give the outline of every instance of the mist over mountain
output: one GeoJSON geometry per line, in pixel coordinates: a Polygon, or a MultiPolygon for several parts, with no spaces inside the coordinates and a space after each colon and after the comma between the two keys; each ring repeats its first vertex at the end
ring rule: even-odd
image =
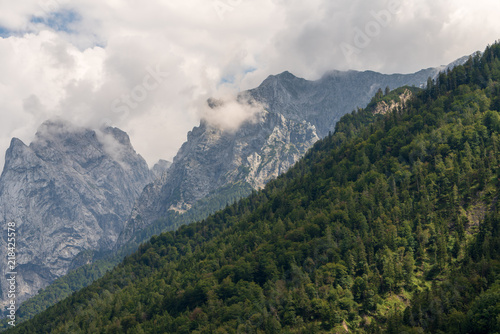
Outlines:
{"type": "Polygon", "coordinates": [[[161,178],[164,173],[167,172],[170,167],[172,163],[169,161],[165,161],[167,160],[160,159],[153,167],[151,170],[155,179],[161,178]]]}

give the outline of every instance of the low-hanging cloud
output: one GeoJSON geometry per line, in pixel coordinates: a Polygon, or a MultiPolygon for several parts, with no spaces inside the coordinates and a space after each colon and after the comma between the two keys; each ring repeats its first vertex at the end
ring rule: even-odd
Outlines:
{"type": "Polygon", "coordinates": [[[104,124],[118,127],[129,133],[134,147],[151,165],[160,158],[171,159],[186,137],[187,132],[203,118],[228,129],[255,113],[231,99],[238,91],[255,87],[269,75],[287,70],[306,79],[317,79],[327,70],[370,69],[387,73],[416,71],[423,68],[445,64],[464,55],[480,50],[500,37],[499,2],[495,0],[466,1],[462,0],[404,0],[392,14],[390,20],[368,34],[369,42],[348,58],[342,50],[343,43],[354,45],[356,34],[377,22],[375,14],[388,9],[392,0],[253,0],[222,0],[148,1],[148,7],[139,2],[115,2],[92,0],[28,0],[0,3],[0,27],[12,33],[0,40],[0,156],[4,153],[12,136],[29,143],[40,124],[47,119],[59,116],[79,125],[97,128],[104,124]],[[206,99],[211,96],[227,100],[224,107],[206,110],[206,99]],[[64,21],[56,25],[54,18],[64,21]]]}
{"type": "Polygon", "coordinates": [[[235,96],[225,96],[222,98],[212,98],[208,99],[205,105],[200,107],[200,118],[210,126],[217,128],[223,131],[234,132],[243,124],[247,122],[257,122],[262,115],[266,112],[265,110],[266,106],[248,97],[240,94],[239,98],[235,96]]]}

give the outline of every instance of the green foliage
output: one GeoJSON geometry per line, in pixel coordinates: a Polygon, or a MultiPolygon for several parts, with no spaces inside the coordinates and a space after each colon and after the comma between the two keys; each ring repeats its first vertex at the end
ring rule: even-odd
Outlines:
{"type": "MultiPolygon", "coordinates": [[[[154,235],[165,231],[174,230],[180,226],[200,220],[236,201],[252,193],[251,185],[244,183],[238,183],[222,188],[199,201],[186,213],[182,215],[171,213],[167,216],[154,222],[147,228],[140,231],[134,235],[130,241],[117,251],[101,254],[90,254],[93,259],[93,263],[85,265],[74,270],[53,282],[50,286],[42,290],[35,296],[22,304],[16,314],[18,324],[30,319],[60,301],[94,282],[122,261],[124,257],[136,251],[140,244],[148,240],[154,235]]],[[[3,319],[0,323],[0,331],[11,327],[8,323],[8,319],[3,319]]]]}
{"type": "Polygon", "coordinates": [[[500,72],[500,44],[487,48],[483,56],[475,55],[466,64],[440,76],[405,106],[384,116],[376,116],[365,109],[346,116],[337,124],[336,133],[317,143],[290,171],[268,184],[265,189],[199,222],[154,237],[98,281],[10,331],[14,333],[325,333],[335,332],[376,333],[499,333],[500,217],[498,199],[500,168],[498,158],[500,143],[497,125],[500,72]]]}
{"type": "MultiPolygon", "coordinates": [[[[30,319],[37,314],[45,310],[49,307],[69,296],[74,292],[79,290],[87,286],[110,270],[121,261],[121,257],[115,257],[98,260],[92,264],[86,265],[70,272],[66,275],[58,279],[45,289],[40,290],[38,294],[34,297],[22,304],[16,313],[16,324],[30,319]]],[[[12,327],[7,323],[9,319],[4,319],[0,324],[0,330],[4,330],[12,327]]]]}

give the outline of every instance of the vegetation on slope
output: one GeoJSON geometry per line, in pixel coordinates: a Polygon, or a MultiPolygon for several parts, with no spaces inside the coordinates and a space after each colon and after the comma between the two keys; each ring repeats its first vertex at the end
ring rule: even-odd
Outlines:
{"type": "MultiPolygon", "coordinates": [[[[16,312],[16,324],[20,323],[28,320],[60,301],[94,282],[122,261],[124,257],[136,251],[140,244],[147,241],[153,236],[162,232],[174,230],[183,225],[198,221],[223,208],[229,203],[233,203],[238,199],[248,196],[252,190],[251,186],[246,183],[238,183],[220,189],[216,192],[199,201],[188,211],[183,216],[171,211],[168,216],[154,222],[146,228],[134,234],[131,240],[120,249],[112,252],[102,253],[89,252],[88,256],[92,259],[92,263],[82,266],[55,280],[50,286],[40,290],[37,295],[24,302],[16,312]]],[[[4,318],[0,323],[0,331],[10,328],[9,318],[4,318]]],[[[9,310],[5,310],[4,315],[8,314],[9,310]]]]}
{"type": "Polygon", "coordinates": [[[309,333],[350,331],[360,333],[500,333],[500,261],[500,219],[498,199],[500,168],[498,159],[500,146],[500,45],[495,44],[449,73],[444,73],[403,108],[369,122],[374,116],[369,110],[361,110],[342,119],[333,135],[321,141],[292,169],[259,192],[200,222],[154,237],[115,269],[93,284],[9,332],[18,333],[309,333]]]}

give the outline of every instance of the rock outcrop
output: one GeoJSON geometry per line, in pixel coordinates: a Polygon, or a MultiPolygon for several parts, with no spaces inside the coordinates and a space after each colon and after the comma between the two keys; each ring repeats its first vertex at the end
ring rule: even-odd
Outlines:
{"type": "Polygon", "coordinates": [[[161,178],[164,173],[167,172],[170,167],[172,163],[169,161],[165,161],[167,160],[160,159],[153,167],[151,170],[152,173],[155,180],[156,179],[161,178]]]}

